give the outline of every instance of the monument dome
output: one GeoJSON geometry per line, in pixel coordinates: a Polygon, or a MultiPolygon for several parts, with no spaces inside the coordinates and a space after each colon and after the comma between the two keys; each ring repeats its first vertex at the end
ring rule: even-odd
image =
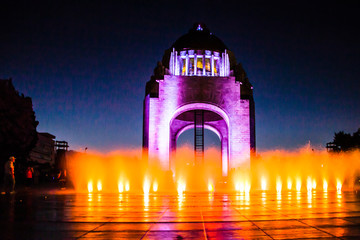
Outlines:
{"type": "Polygon", "coordinates": [[[225,77],[234,75],[234,70],[237,64],[234,55],[227,47],[221,39],[212,34],[205,24],[201,23],[195,23],[188,33],[177,39],[168,50],[166,50],[161,63],[170,75],[185,76],[218,76],[225,77]]]}
{"type": "Polygon", "coordinates": [[[202,23],[195,23],[193,27],[190,29],[188,33],[180,37],[171,47],[178,51],[191,49],[196,50],[207,50],[223,52],[228,49],[222,40],[221,40],[210,32],[206,25],[202,23]]]}

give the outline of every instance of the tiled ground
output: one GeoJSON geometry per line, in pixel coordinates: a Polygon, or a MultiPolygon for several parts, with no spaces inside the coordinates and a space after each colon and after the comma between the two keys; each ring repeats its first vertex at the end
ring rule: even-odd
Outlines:
{"type": "Polygon", "coordinates": [[[320,192],[309,195],[307,193],[285,192],[281,194],[256,192],[249,195],[231,194],[188,193],[183,196],[160,194],[146,196],[131,194],[76,194],[68,192],[34,192],[26,191],[8,195],[0,195],[0,239],[71,239],[82,238],[105,239],[255,239],[312,239],[316,238],[329,239],[360,239],[360,196],[353,192],[344,192],[340,194],[334,192],[324,193],[320,192]]]}

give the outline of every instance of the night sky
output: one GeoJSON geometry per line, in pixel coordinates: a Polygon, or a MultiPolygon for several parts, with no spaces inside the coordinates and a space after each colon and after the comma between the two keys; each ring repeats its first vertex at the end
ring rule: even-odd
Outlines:
{"type": "Polygon", "coordinates": [[[242,64],[254,88],[256,116],[256,135],[258,152],[278,148],[293,149],[304,145],[310,140],[313,146],[323,146],[333,139],[334,132],[342,130],[353,134],[360,126],[360,4],[343,3],[339,1],[303,1],[295,3],[291,0],[281,4],[270,4],[215,1],[179,1],[175,4],[170,1],[132,1],[126,4],[119,1],[100,1],[96,3],[85,1],[56,1],[38,2],[0,1],[0,79],[12,78],[15,88],[21,93],[32,98],[34,110],[39,124],[37,130],[55,135],[58,140],[68,140],[71,149],[80,150],[86,148],[104,152],[116,149],[141,147],[143,104],[146,83],[152,74],[157,62],[161,60],[165,50],[190,29],[195,22],[204,22],[213,34],[220,38],[242,64]]]}

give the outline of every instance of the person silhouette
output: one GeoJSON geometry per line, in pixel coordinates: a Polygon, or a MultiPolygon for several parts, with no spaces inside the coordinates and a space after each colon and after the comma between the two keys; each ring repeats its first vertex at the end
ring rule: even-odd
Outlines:
{"type": "Polygon", "coordinates": [[[13,156],[12,155],[6,163],[5,161],[4,172],[4,179],[5,191],[7,192],[14,193],[15,183],[15,177],[14,173],[15,173],[14,169],[15,157],[13,156]]]}

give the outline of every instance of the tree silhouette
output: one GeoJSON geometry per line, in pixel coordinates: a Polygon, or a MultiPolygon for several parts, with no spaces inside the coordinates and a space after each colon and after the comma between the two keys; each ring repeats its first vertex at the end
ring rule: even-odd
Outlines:
{"type": "Polygon", "coordinates": [[[356,149],[360,149],[360,127],[356,132],[351,135],[350,133],[344,133],[344,131],[341,131],[334,134],[334,138],[333,142],[337,147],[338,151],[347,151],[356,149]]]}
{"type": "Polygon", "coordinates": [[[354,147],[358,149],[360,149],[360,127],[353,135],[353,140],[355,144],[355,145],[354,147]]]}
{"type": "Polygon", "coordinates": [[[39,122],[35,120],[35,114],[33,110],[32,101],[30,97],[26,97],[22,94],[20,95],[15,89],[10,78],[9,80],[0,80],[0,157],[1,169],[9,157],[10,156],[15,156],[19,162],[24,162],[32,148],[34,147],[37,141],[37,133],[36,128],[39,122]]]}

